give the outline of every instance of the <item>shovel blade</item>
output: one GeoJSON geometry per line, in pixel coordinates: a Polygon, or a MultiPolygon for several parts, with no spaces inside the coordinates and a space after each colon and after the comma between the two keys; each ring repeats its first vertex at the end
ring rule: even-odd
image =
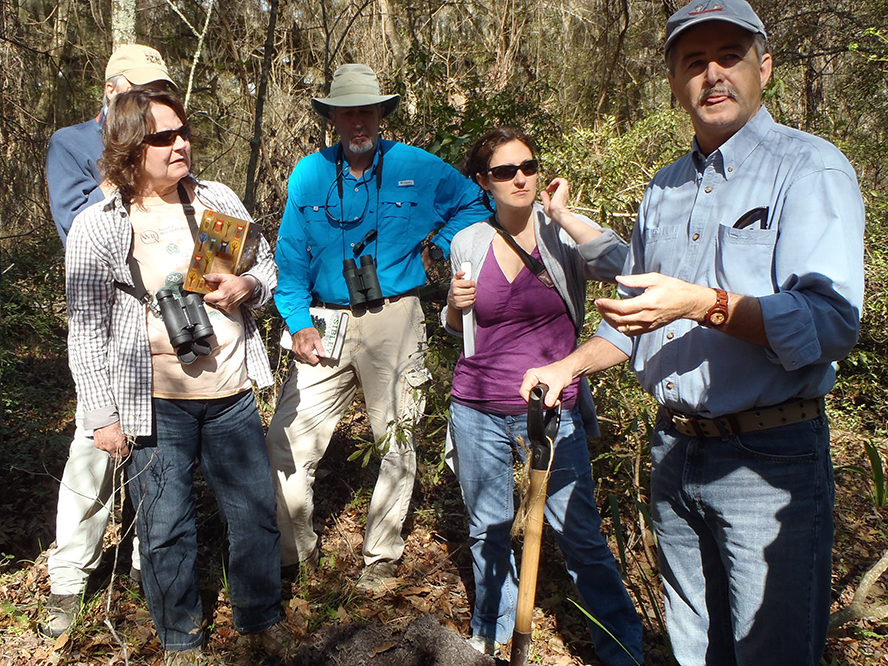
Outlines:
{"type": "Polygon", "coordinates": [[[522,632],[514,631],[512,641],[510,656],[510,666],[526,666],[528,661],[531,638],[531,634],[522,632]]]}

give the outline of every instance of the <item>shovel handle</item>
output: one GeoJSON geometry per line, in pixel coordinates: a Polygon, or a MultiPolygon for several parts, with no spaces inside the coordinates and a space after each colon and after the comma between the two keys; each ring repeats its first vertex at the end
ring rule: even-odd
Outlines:
{"type": "Polygon", "coordinates": [[[538,384],[531,389],[528,403],[527,430],[530,449],[532,470],[543,470],[547,469],[551,451],[546,438],[545,425],[545,398],[549,387],[545,384],[538,384]]]}
{"type": "Polygon", "coordinates": [[[547,493],[547,472],[554,439],[557,433],[560,417],[560,408],[545,411],[545,397],[549,387],[544,384],[539,384],[531,390],[528,407],[527,431],[531,449],[531,459],[530,482],[528,492],[528,510],[526,520],[515,622],[509,666],[525,666],[528,660],[532,628],[532,622],[544,519],[545,502],[547,493]]]}
{"type": "Polygon", "coordinates": [[[510,666],[523,666],[527,663],[532,625],[532,618],[534,606],[544,520],[545,501],[547,492],[547,470],[530,469],[529,507],[526,519],[519,584],[512,648],[510,656],[510,666]]]}

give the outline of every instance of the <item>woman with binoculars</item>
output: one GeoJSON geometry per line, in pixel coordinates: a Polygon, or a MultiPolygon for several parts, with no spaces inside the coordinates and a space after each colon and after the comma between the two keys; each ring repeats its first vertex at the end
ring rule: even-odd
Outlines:
{"type": "MultiPolygon", "coordinates": [[[[541,192],[542,204],[537,203],[539,168],[532,139],[516,129],[500,128],[483,135],[468,152],[463,171],[481,186],[492,217],[458,232],[451,245],[452,281],[442,320],[451,333],[463,332],[463,310],[473,308],[474,353],[460,355],[453,378],[448,436],[456,451],[455,469],[469,516],[469,536],[475,584],[471,645],[488,655],[512,637],[517,603],[518,582],[510,532],[514,516],[513,498],[514,460],[527,457],[519,442],[527,440],[527,404],[518,392],[526,369],[562,358],[573,350],[583,324],[587,279],[613,282],[623,265],[628,248],[617,235],[568,210],[568,182],[557,177],[541,192]],[[463,264],[470,263],[472,279],[466,279],[463,264]]],[[[589,383],[582,378],[563,390],[561,423],[554,441],[545,512],[563,554],[566,568],[577,585],[583,607],[607,629],[589,622],[597,654],[607,666],[642,663],[640,622],[601,531],[585,435],[599,435],[589,383]]]]}
{"type": "Polygon", "coordinates": [[[169,92],[134,90],[117,95],[105,123],[102,169],[111,194],[76,217],[71,230],[66,255],[70,362],[80,401],[85,407],[85,426],[93,431],[95,445],[116,459],[128,459],[129,488],[136,508],[142,567],[142,581],[150,612],[170,664],[197,663],[201,658],[203,619],[196,569],[197,545],[194,471],[199,461],[227,523],[229,546],[228,571],[235,627],[253,636],[265,651],[283,656],[294,641],[281,623],[279,538],[273,487],[261,423],[252,391],[252,381],[261,387],[273,383],[266,352],[250,310],[267,302],[276,286],[277,271],[267,242],[262,238],[252,267],[243,275],[211,274],[205,278],[213,289],[204,299],[181,290],[192,256],[197,226],[194,218],[208,209],[249,220],[249,215],[236,195],[223,184],[198,180],[191,175],[190,130],[182,103],[169,92]]]}

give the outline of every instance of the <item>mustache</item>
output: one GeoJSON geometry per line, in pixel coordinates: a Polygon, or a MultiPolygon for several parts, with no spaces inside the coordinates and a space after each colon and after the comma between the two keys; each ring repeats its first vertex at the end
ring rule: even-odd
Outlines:
{"type": "Polygon", "coordinates": [[[737,97],[737,94],[733,88],[726,84],[722,83],[702,90],[699,96],[698,102],[702,104],[711,96],[717,95],[719,96],[723,95],[727,96],[731,99],[736,101],[737,97]]]}

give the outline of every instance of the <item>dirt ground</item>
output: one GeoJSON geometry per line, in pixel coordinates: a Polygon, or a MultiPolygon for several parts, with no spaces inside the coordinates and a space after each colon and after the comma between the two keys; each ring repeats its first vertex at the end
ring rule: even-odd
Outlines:
{"type": "MultiPolygon", "coordinates": [[[[406,530],[406,550],[389,592],[372,598],[354,591],[362,566],[360,551],[374,469],[346,459],[353,452],[355,438],[367,434],[365,416],[356,410],[340,426],[316,481],[316,527],[322,537],[323,557],[319,571],[311,577],[285,578],[284,600],[286,620],[301,642],[299,652],[288,663],[312,666],[507,664],[507,647],[499,660],[479,655],[467,645],[472,599],[471,564],[466,542],[466,518],[456,481],[448,470],[437,470],[438,448],[422,446],[417,485],[406,530]]],[[[138,586],[127,577],[128,561],[123,555],[112,578],[112,562],[119,530],[107,532],[106,560],[92,581],[85,611],[69,632],[54,642],[35,631],[50,588],[45,566],[48,547],[31,546],[34,558],[3,556],[0,576],[0,666],[159,665],[163,654],[138,586]]],[[[874,509],[867,477],[850,468],[867,466],[854,436],[838,433],[835,451],[837,467],[837,526],[834,571],[835,609],[848,604],[858,579],[888,545],[884,509],[874,509]]],[[[551,534],[544,536],[530,663],[560,666],[598,665],[583,617],[570,601],[577,598],[551,534]]],[[[224,585],[223,553],[224,529],[209,491],[200,487],[201,580],[207,626],[205,649],[214,664],[247,665],[281,663],[256,653],[248,639],[235,632],[224,585]]],[[[656,568],[647,558],[641,535],[625,534],[629,565],[628,582],[643,617],[645,657],[647,666],[669,665],[668,651],[650,598],[657,595],[656,568]]],[[[888,664],[886,625],[858,621],[829,639],[823,663],[829,666],[888,664]]],[[[7,510],[0,532],[11,524],[52,526],[54,503],[17,493],[2,495],[7,510]]],[[[607,505],[608,494],[620,494],[620,471],[598,478],[605,533],[615,536],[607,505]]],[[[59,469],[47,469],[45,477],[18,486],[13,469],[0,482],[18,488],[50,486],[59,469]]],[[[18,543],[27,544],[36,537],[23,529],[18,543]]],[[[872,601],[885,600],[885,589],[877,588],[872,601]]],[[[611,537],[612,549],[618,554],[618,541],[611,537]]]]}

